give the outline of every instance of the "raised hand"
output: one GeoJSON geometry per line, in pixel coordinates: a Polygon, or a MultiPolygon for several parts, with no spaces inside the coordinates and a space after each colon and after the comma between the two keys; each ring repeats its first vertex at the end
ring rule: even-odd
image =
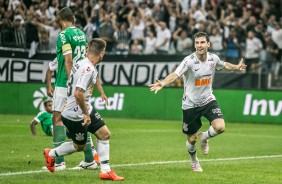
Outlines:
{"type": "Polygon", "coordinates": [[[247,64],[246,66],[243,60],[243,58],[241,58],[241,59],[238,65],[237,64],[237,69],[241,71],[245,71],[247,66],[247,64]]]}
{"type": "Polygon", "coordinates": [[[82,125],[82,126],[86,126],[90,125],[91,121],[89,114],[84,114],[84,119],[82,125]]]}
{"type": "Polygon", "coordinates": [[[161,81],[157,79],[156,78],[156,83],[152,84],[149,85],[150,89],[150,91],[155,91],[155,94],[164,87],[163,86],[163,85],[161,81]]]}

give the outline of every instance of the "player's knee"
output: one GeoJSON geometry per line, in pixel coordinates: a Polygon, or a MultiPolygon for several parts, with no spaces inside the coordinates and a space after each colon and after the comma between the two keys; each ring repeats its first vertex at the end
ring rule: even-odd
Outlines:
{"type": "Polygon", "coordinates": [[[223,133],[225,129],[225,124],[221,124],[215,127],[215,131],[219,134],[223,133]]]}
{"type": "Polygon", "coordinates": [[[58,116],[54,115],[52,118],[53,126],[63,126],[63,124],[61,120],[60,116],[58,116]]]}
{"type": "Polygon", "coordinates": [[[75,148],[77,152],[83,151],[86,147],[86,144],[82,145],[77,145],[77,144],[73,147],[75,148]]]}
{"type": "Polygon", "coordinates": [[[110,131],[105,131],[100,137],[101,140],[109,140],[111,136],[111,135],[110,131]]]}
{"type": "Polygon", "coordinates": [[[194,135],[188,136],[188,138],[187,139],[190,144],[194,145],[196,143],[197,139],[197,135],[195,133],[194,135]]]}

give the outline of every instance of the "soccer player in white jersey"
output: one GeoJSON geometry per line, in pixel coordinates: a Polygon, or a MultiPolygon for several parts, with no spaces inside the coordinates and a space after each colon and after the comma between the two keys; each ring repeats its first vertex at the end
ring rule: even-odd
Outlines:
{"type": "Polygon", "coordinates": [[[151,91],[155,91],[155,94],[165,86],[171,83],[181,76],[184,82],[184,93],[182,101],[183,119],[183,126],[182,124],[183,133],[187,135],[186,146],[191,159],[191,163],[192,171],[196,171],[200,172],[203,171],[199,163],[196,152],[196,144],[197,136],[200,140],[203,154],[207,155],[209,150],[208,143],[208,139],[224,132],[225,124],[221,110],[212,92],[212,85],[213,75],[216,69],[223,69],[233,71],[243,71],[247,68],[242,59],[237,65],[222,61],[216,54],[214,54],[207,51],[210,46],[209,38],[207,34],[203,32],[199,32],[194,35],[194,46],[196,50],[195,52],[185,58],[176,69],[175,71],[171,73],[162,81],[156,79],[156,83],[149,85],[151,91]],[[203,116],[210,121],[210,128],[205,132],[198,132],[202,125],[201,118],[203,116]]]}
{"type": "MultiPolygon", "coordinates": [[[[87,57],[73,66],[68,81],[67,96],[67,103],[62,113],[62,120],[73,142],[65,142],[58,147],[50,150],[48,148],[44,150],[47,168],[52,172],[54,172],[54,168],[55,158],[59,156],[66,155],[79,151],[83,151],[85,149],[87,138],[87,132],[90,132],[97,137],[97,150],[100,160],[100,165],[101,171],[99,175],[100,179],[114,180],[117,181],[124,180],[124,178],[117,175],[114,171],[110,169],[109,160],[109,144],[110,132],[99,113],[90,105],[89,99],[91,96],[94,83],[101,83],[98,77],[98,73],[96,66],[102,59],[105,53],[106,43],[104,40],[96,38],[90,41],[87,51],[87,57]]],[[[97,85],[98,90],[100,90],[98,86],[102,87],[101,85],[97,85]]]]}

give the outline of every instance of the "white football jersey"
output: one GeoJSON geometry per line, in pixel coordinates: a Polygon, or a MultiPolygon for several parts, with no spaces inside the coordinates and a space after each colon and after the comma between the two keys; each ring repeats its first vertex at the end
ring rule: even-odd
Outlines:
{"type": "Polygon", "coordinates": [[[184,92],[182,102],[182,109],[186,110],[186,109],[203,106],[210,102],[210,101],[215,100],[215,96],[212,93],[212,82],[215,69],[222,69],[224,66],[224,61],[221,61],[219,57],[215,54],[207,52],[207,59],[205,62],[201,62],[197,57],[195,52],[190,55],[184,58],[184,59],[175,71],[176,75],[183,78],[184,92]]]}
{"type": "Polygon", "coordinates": [[[56,56],[54,60],[53,58],[53,61],[49,62],[49,69],[52,71],[57,71],[58,67],[58,62],[56,56]]]}
{"type": "Polygon", "coordinates": [[[62,116],[73,121],[79,121],[84,119],[83,114],[81,109],[77,103],[74,94],[75,89],[78,87],[84,90],[85,90],[85,100],[87,108],[89,113],[91,113],[92,107],[90,104],[89,99],[91,97],[93,86],[96,82],[96,78],[98,74],[98,72],[96,68],[87,57],[73,66],[72,69],[70,76],[68,80],[67,101],[66,105],[62,113],[62,116]]]}

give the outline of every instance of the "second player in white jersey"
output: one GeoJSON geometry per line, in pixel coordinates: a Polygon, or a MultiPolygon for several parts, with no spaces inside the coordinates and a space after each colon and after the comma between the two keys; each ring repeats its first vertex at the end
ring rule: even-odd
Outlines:
{"type": "Polygon", "coordinates": [[[177,78],[182,77],[184,81],[184,93],[182,101],[182,110],[183,114],[182,125],[182,132],[187,135],[186,147],[191,159],[191,165],[192,171],[201,172],[203,171],[198,161],[196,150],[196,140],[200,138],[202,151],[205,155],[209,153],[208,139],[212,138],[224,132],[225,128],[225,124],[221,110],[216,101],[215,97],[212,93],[212,82],[214,73],[216,69],[223,69],[233,71],[244,71],[246,67],[242,60],[236,65],[220,60],[218,56],[209,52],[208,49],[210,46],[209,38],[207,34],[203,32],[199,32],[194,35],[194,46],[196,50],[194,53],[184,58],[184,59],[174,72],[170,73],[163,81],[156,79],[156,83],[149,85],[151,91],[157,92],[167,85],[175,81],[177,78]],[[210,123],[209,129],[205,132],[199,131],[202,126],[201,117],[205,117],[210,123]]]}
{"type": "Polygon", "coordinates": [[[89,102],[89,98],[91,97],[93,86],[96,82],[96,78],[98,74],[98,71],[88,58],[85,58],[74,66],[72,69],[68,82],[67,97],[67,103],[62,114],[64,117],[69,119],[73,121],[78,121],[83,120],[84,116],[82,110],[76,102],[75,96],[73,95],[76,88],[80,88],[84,90],[85,92],[85,101],[89,114],[91,113],[92,107],[89,102]]]}
{"type": "Polygon", "coordinates": [[[176,76],[183,78],[184,90],[182,105],[182,109],[187,109],[196,107],[200,107],[206,104],[215,99],[215,97],[212,93],[212,82],[214,73],[216,69],[223,69],[225,62],[223,61],[215,54],[207,52],[207,57],[205,62],[201,62],[197,57],[196,53],[192,53],[192,54],[184,58],[184,59],[175,71],[176,76]]]}

